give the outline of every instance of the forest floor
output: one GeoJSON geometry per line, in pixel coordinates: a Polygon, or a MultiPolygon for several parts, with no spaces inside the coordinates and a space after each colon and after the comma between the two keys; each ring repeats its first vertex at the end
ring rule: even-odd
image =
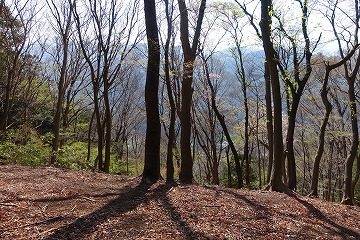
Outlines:
{"type": "Polygon", "coordinates": [[[300,196],[296,194],[289,195],[275,192],[238,190],[221,187],[198,185],[167,185],[163,181],[151,186],[140,185],[140,178],[133,178],[122,176],[88,172],[80,172],[50,167],[28,167],[13,165],[1,165],[0,170],[0,239],[109,239],[306,239],[360,239],[360,207],[348,206],[300,196]]]}

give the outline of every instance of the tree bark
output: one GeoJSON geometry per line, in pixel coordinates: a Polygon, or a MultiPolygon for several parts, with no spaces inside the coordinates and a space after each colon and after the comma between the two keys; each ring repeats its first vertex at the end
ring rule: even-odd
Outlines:
{"type": "Polygon", "coordinates": [[[72,4],[69,4],[69,6],[60,6],[60,8],[64,8],[68,7],[67,16],[62,16],[66,19],[65,26],[62,25],[63,23],[60,16],[54,13],[56,12],[59,13],[59,9],[58,8],[53,1],[47,1],[48,6],[55,9],[51,12],[54,12],[53,15],[55,18],[62,45],[61,47],[63,56],[61,66],[59,79],[58,86],[58,97],[55,110],[53,132],[54,136],[52,144],[52,152],[50,160],[50,164],[55,164],[60,140],[61,116],[63,108],[65,94],[67,77],[68,58],[69,52],[69,38],[72,22],[72,4]]]}
{"type": "Polygon", "coordinates": [[[266,94],[266,124],[267,129],[268,149],[268,164],[269,164],[266,178],[266,182],[269,183],[273,167],[273,148],[274,150],[273,143],[273,117],[272,108],[271,87],[271,81],[270,74],[268,66],[269,65],[265,62],[264,66],[265,70],[265,74],[264,76],[265,80],[266,94]]]}
{"type": "MultiPolygon", "coordinates": [[[[358,122],[357,114],[356,99],[354,84],[355,82],[355,78],[350,78],[352,79],[348,79],[349,88],[348,89],[348,94],[350,106],[351,125],[352,129],[352,142],[349,155],[348,156],[345,163],[345,170],[344,189],[344,193],[342,203],[348,205],[354,205],[354,197],[352,193],[352,176],[354,161],[356,157],[357,152],[359,143],[358,122]]],[[[360,64],[360,56],[358,61],[360,64]]],[[[355,67],[356,71],[357,73],[357,69],[355,67]]]]}
{"type": "Polygon", "coordinates": [[[158,105],[159,105],[158,95],[159,79],[160,53],[157,22],[156,17],[156,9],[155,0],[144,0],[144,7],[148,49],[148,58],[145,91],[146,115],[147,122],[145,146],[145,160],[143,174],[143,181],[155,182],[161,178],[160,171],[160,148],[161,128],[158,105]]]}
{"type": "Polygon", "coordinates": [[[327,97],[328,89],[328,80],[330,71],[329,66],[326,66],[326,71],[321,91],[320,93],[322,101],[325,107],[325,112],[320,130],[319,140],[319,144],[316,156],[315,157],[313,171],[312,176],[310,194],[308,195],[318,197],[318,187],[319,171],[319,167],[322,156],[324,151],[325,139],[325,133],[330,114],[332,110],[332,106],[330,102],[327,97]]]}
{"type": "Polygon", "coordinates": [[[266,60],[268,64],[270,76],[272,87],[272,92],[274,112],[274,162],[273,169],[269,185],[269,189],[276,191],[283,192],[287,191],[287,189],[282,181],[283,144],[282,127],[282,103],[280,87],[279,75],[277,67],[277,63],[275,55],[275,51],[271,39],[271,29],[270,29],[272,21],[271,19],[272,5],[272,0],[261,0],[261,20],[260,25],[262,33],[263,47],[265,52],[266,60]]]}
{"type": "Polygon", "coordinates": [[[167,148],[167,152],[166,169],[167,169],[166,176],[166,181],[170,183],[174,181],[174,174],[173,153],[175,141],[175,130],[176,112],[176,108],[172,90],[170,79],[170,66],[169,57],[170,43],[172,32],[172,18],[171,20],[172,13],[169,12],[169,1],[165,0],[166,13],[167,25],[168,27],[167,36],[164,53],[165,55],[165,80],[170,108],[170,119],[169,132],[167,148]]]}
{"type": "Polygon", "coordinates": [[[180,15],[180,38],[181,40],[184,58],[183,69],[183,78],[181,94],[182,98],[181,101],[181,115],[180,119],[181,123],[181,134],[180,138],[181,150],[181,166],[179,178],[182,183],[192,183],[193,179],[193,161],[191,153],[191,114],[192,96],[193,90],[192,86],[193,78],[194,63],[196,55],[204,13],[206,5],[206,0],[202,0],[200,7],[192,45],[190,45],[189,35],[188,12],[185,1],[183,0],[178,0],[180,15]]]}

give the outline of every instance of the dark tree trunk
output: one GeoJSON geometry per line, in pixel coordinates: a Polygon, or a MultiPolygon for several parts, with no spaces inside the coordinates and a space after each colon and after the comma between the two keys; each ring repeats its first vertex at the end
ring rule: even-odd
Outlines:
{"type": "Polygon", "coordinates": [[[111,140],[112,124],[112,120],[111,109],[109,99],[109,91],[108,74],[106,74],[108,73],[104,74],[104,93],[103,98],[104,96],[105,114],[105,120],[104,118],[105,124],[104,132],[105,138],[105,151],[104,166],[103,171],[107,173],[109,173],[110,167],[111,145],[111,140]]]}
{"type": "Polygon", "coordinates": [[[269,69],[267,63],[264,64],[265,70],[265,75],[266,97],[266,117],[267,121],[266,122],[267,130],[268,146],[269,144],[268,151],[268,163],[269,163],[266,180],[268,184],[269,183],[273,166],[273,148],[274,150],[273,143],[273,117],[272,110],[271,85],[271,81],[269,69]]]}
{"type": "Polygon", "coordinates": [[[167,171],[166,176],[166,181],[172,183],[170,182],[174,182],[174,174],[173,153],[175,141],[175,130],[176,112],[176,108],[170,81],[170,72],[169,51],[170,43],[172,32],[172,18],[171,20],[172,13],[169,12],[169,5],[168,0],[165,0],[167,24],[168,28],[167,36],[164,53],[165,55],[165,79],[170,108],[170,119],[169,132],[167,148],[167,154],[166,167],[167,171]]]}
{"type": "Polygon", "coordinates": [[[229,145],[226,149],[226,153],[227,167],[227,173],[228,183],[228,187],[232,187],[232,174],[231,172],[232,168],[230,162],[230,158],[229,154],[230,148],[229,145]]]}
{"type": "MultiPolygon", "coordinates": [[[[14,70],[12,69],[10,69],[7,77],[5,89],[5,97],[3,107],[3,111],[2,116],[0,122],[0,131],[3,133],[5,133],[7,128],[9,115],[10,111],[11,99],[12,86],[12,82],[14,77],[14,70]]],[[[11,68],[15,68],[15,66],[13,67],[9,67],[11,68]]],[[[17,60],[16,63],[14,60],[14,64],[16,64],[17,60]]]]}
{"type": "Polygon", "coordinates": [[[354,178],[352,182],[351,190],[353,198],[355,195],[355,188],[357,183],[358,183],[360,176],[360,155],[357,155],[356,168],[356,173],[354,178]]]}
{"type": "Polygon", "coordinates": [[[287,166],[288,180],[287,185],[288,183],[288,188],[292,190],[296,190],[297,185],[296,168],[294,149],[294,137],[296,121],[296,115],[300,101],[300,97],[296,94],[293,94],[292,97],[291,111],[289,112],[288,121],[288,126],[286,138],[286,150],[287,166]]]}
{"type": "Polygon", "coordinates": [[[328,66],[326,66],[326,72],[321,91],[321,95],[322,101],[325,107],[325,115],[324,115],[322,124],[320,130],[319,140],[319,144],[316,156],[315,157],[313,170],[311,184],[311,191],[309,195],[313,196],[318,197],[318,187],[319,171],[319,167],[322,156],[324,151],[325,137],[325,133],[330,114],[332,110],[332,106],[327,97],[328,90],[327,89],[328,81],[330,70],[328,70],[328,66]]]}
{"type": "Polygon", "coordinates": [[[61,115],[63,107],[63,102],[65,91],[65,76],[67,65],[67,54],[68,56],[67,47],[68,43],[67,45],[66,39],[64,43],[63,57],[63,61],[60,74],[60,80],[58,84],[58,97],[55,111],[54,122],[53,132],[54,136],[52,144],[52,151],[50,163],[53,164],[56,162],[56,158],[59,146],[60,137],[61,115]]]}
{"type": "Polygon", "coordinates": [[[98,145],[97,143],[98,152],[97,155],[96,160],[98,164],[98,168],[100,171],[104,171],[103,162],[103,130],[101,120],[101,115],[99,105],[98,88],[98,84],[95,84],[94,88],[94,108],[96,119],[96,126],[98,138],[97,140],[98,145]]]}
{"type": "Polygon", "coordinates": [[[178,0],[180,15],[180,37],[184,56],[182,89],[181,94],[182,98],[181,109],[181,115],[180,119],[181,123],[181,134],[180,138],[181,150],[181,167],[179,177],[180,181],[184,183],[192,183],[193,179],[193,161],[191,153],[191,115],[192,95],[193,91],[192,87],[194,64],[203,18],[206,5],[206,0],[202,0],[201,3],[193,40],[192,46],[190,45],[189,34],[188,11],[184,0],[178,0]]]}
{"type": "Polygon", "coordinates": [[[266,58],[268,65],[272,86],[272,90],[274,113],[274,152],[273,169],[269,185],[270,190],[278,191],[282,192],[287,191],[287,189],[282,181],[283,144],[282,127],[282,103],[280,87],[279,75],[277,67],[277,63],[274,49],[273,44],[271,40],[271,29],[270,29],[272,21],[271,19],[272,5],[272,0],[261,0],[261,20],[260,25],[262,33],[263,47],[265,52],[266,58]]]}
{"type": "Polygon", "coordinates": [[[147,124],[145,146],[145,159],[143,175],[143,180],[147,182],[155,182],[161,178],[160,171],[160,148],[161,128],[158,105],[159,104],[158,97],[159,76],[160,56],[160,50],[157,25],[155,0],[144,0],[145,19],[148,48],[148,60],[146,80],[145,93],[147,124]]]}
{"type": "MultiPolygon", "coordinates": [[[[352,142],[349,155],[346,160],[345,167],[344,191],[342,203],[348,205],[354,205],[354,197],[352,194],[352,176],[354,161],[356,157],[357,152],[359,143],[358,122],[357,114],[356,99],[354,84],[355,82],[355,78],[350,78],[352,79],[348,79],[349,88],[348,89],[348,94],[350,106],[351,125],[352,129],[352,142]]],[[[360,56],[358,61],[360,63],[360,56]]]]}
{"type": "MultiPolygon", "coordinates": [[[[91,119],[89,125],[88,133],[87,138],[88,138],[87,141],[88,139],[87,148],[87,162],[91,161],[90,160],[91,154],[91,143],[92,141],[91,136],[93,124],[94,118],[95,116],[95,112],[94,112],[91,117],[91,119]]],[[[95,169],[97,165],[95,162],[94,166],[94,170],[95,169]]]]}

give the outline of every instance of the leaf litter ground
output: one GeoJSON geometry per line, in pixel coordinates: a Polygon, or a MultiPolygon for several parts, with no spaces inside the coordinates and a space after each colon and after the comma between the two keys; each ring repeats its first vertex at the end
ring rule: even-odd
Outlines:
{"type": "Polygon", "coordinates": [[[27,167],[15,165],[1,165],[0,170],[0,239],[45,239],[49,240],[70,239],[212,239],[360,239],[360,208],[300,196],[296,194],[288,195],[274,192],[239,190],[213,186],[195,185],[168,185],[161,181],[152,186],[140,185],[140,178],[136,178],[98,173],[73,171],[51,167],[27,167]]]}

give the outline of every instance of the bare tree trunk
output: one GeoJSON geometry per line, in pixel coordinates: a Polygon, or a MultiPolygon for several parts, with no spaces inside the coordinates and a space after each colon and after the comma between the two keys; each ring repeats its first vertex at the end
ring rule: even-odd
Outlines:
{"type": "Polygon", "coordinates": [[[159,105],[158,95],[159,79],[160,57],[160,50],[158,34],[158,29],[156,17],[156,11],[155,0],[144,0],[144,4],[146,28],[148,48],[148,61],[145,91],[145,97],[147,121],[145,148],[145,159],[143,175],[143,181],[155,182],[161,178],[160,171],[160,148],[161,128],[158,105],[159,105]]]}
{"type": "Polygon", "coordinates": [[[357,183],[358,183],[360,176],[360,155],[357,155],[356,172],[354,179],[353,178],[351,189],[353,198],[355,195],[355,188],[357,183]]]}
{"type": "Polygon", "coordinates": [[[227,168],[228,186],[228,187],[232,187],[232,176],[231,169],[232,169],[231,167],[229,154],[230,148],[231,147],[227,146],[226,151],[227,168]]]}
{"type": "MultiPolygon", "coordinates": [[[[87,137],[88,137],[87,154],[87,162],[91,161],[90,160],[91,154],[91,144],[92,140],[91,139],[91,135],[93,124],[95,114],[94,112],[91,116],[91,119],[89,124],[88,133],[87,137]]],[[[94,166],[94,170],[95,169],[97,165],[95,162],[94,166]]]]}
{"type": "Polygon", "coordinates": [[[240,44],[237,40],[236,44],[239,57],[239,64],[237,67],[239,72],[242,91],[244,99],[243,101],[244,107],[245,117],[244,115],[245,120],[244,127],[244,160],[246,165],[245,175],[246,185],[249,190],[250,186],[250,170],[249,149],[249,111],[247,93],[247,84],[244,66],[243,62],[242,53],[240,46],[240,44]]]}
{"type": "Polygon", "coordinates": [[[72,4],[69,4],[69,6],[65,6],[63,5],[59,7],[52,1],[51,2],[48,0],[47,3],[49,7],[55,9],[52,12],[57,24],[57,27],[60,35],[62,46],[62,60],[59,79],[58,88],[58,97],[55,111],[53,132],[54,136],[52,144],[52,153],[50,163],[53,164],[56,162],[56,158],[59,146],[60,136],[61,120],[61,116],[63,108],[65,93],[66,84],[67,78],[66,80],[68,61],[69,39],[72,22],[72,4]],[[67,20],[65,22],[65,26],[62,25],[64,24],[62,21],[61,16],[57,15],[59,13],[59,8],[68,9],[66,16],[62,16],[67,20]]]}
{"type": "MultiPolygon", "coordinates": [[[[9,115],[10,111],[11,99],[11,93],[13,88],[12,86],[12,82],[14,78],[14,70],[15,66],[12,67],[10,66],[11,69],[9,70],[6,83],[5,90],[5,98],[3,108],[3,112],[2,116],[0,120],[0,131],[4,133],[6,132],[7,128],[9,115]]],[[[17,64],[17,59],[15,62],[15,59],[13,64],[17,64]]]]}
{"type": "Polygon", "coordinates": [[[265,62],[264,66],[265,70],[265,76],[264,74],[265,79],[266,93],[266,120],[267,118],[266,124],[267,128],[268,148],[268,164],[269,164],[266,178],[266,182],[270,184],[270,179],[273,167],[273,160],[274,154],[273,149],[274,151],[273,140],[273,119],[272,108],[271,87],[271,81],[270,74],[268,66],[269,65],[265,62]]]}
{"type": "MultiPolygon", "coordinates": [[[[352,143],[349,154],[346,160],[345,167],[344,191],[344,195],[342,201],[343,204],[350,205],[354,205],[354,197],[352,194],[352,176],[354,161],[355,160],[359,144],[358,122],[357,113],[356,101],[355,90],[354,86],[355,78],[352,78],[348,80],[349,87],[348,92],[350,107],[351,124],[352,130],[352,143]]],[[[358,59],[358,66],[360,63],[360,56],[358,59]]],[[[357,72],[358,67],[353,71],[357,72]]]]}
{"type": "Polygon", "coordinates": [[[181,182],[186,183],[192,183],[193,179],[193,161],[191,153],[191,114],[192,96],[193,90],[192,86],[193,76],[194,62],[196,55],[204,13],[206,5],[206,0],[202,0],[200,7],[192,45],[190,45],[189,34],[188,11],[184,0],[178,0],[180,15],[180,37],[184,56],[182,89],[181,94],[182,98],[181,109],[181,115],[180,119],[181,123],[181,134],[180,138],[181,150],[181,167],[179,177],[181,182]]]}
{"type": "Polygon", "coordinates": [[[170,43],[172,32],[172,12],[169,11],[169,1],[165,0],[166,14],[167,23],[168,29],[164,52],[165,56],[165,79],[170,108],[170,119],[169,132],[167,148],[167,154],[166,167],[167,171],[166,176],[166,182],[174,182],[174,174],[173,153],[175,141],[175,130],[176,112],[176,108],[170,81],[170,72],[169,51],[170,43]]]}
{"type": "Polygon", "coordinates": [[[103,171],[107,173],[109,173],[110,167],[111,145],[111,141],[112,125],[112,116],[110,107],[109,96],[109,85],[108,80],[105,80],[106,79],[108,78],[107,74],[108,73],[104,74],[104,93],[103,95],[105,108],[105,120],[104,118],[105,124],[105,128],[104,132],[105,138],[105,154],[103,171]]]}
{"type": "Polygon", "coordinates": [[[261,0],[261,20],[260,25],[262,33],[263,45],[269,70],[272,87],[274,114],[274,156],[273,169],[269,185],[270,190],[278,191],[282,192],[287,191],[287,189],[282,181],[282,177],[283,147],[282,124],[282,103],[280,87],[279,74],[277,69],[277,65],[274,48],[271,39],[271,24],[272,0],[261,0]]]}

